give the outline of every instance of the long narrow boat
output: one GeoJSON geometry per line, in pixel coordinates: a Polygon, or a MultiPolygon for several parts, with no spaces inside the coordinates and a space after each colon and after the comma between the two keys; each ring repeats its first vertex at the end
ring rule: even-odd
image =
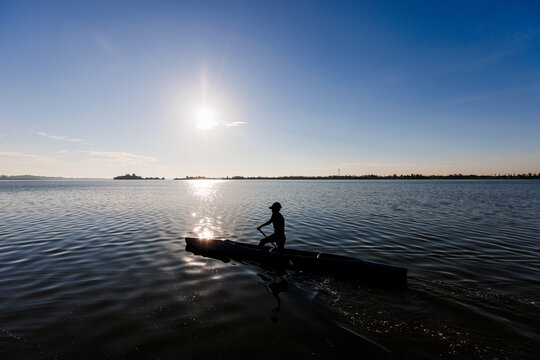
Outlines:
{"type": "Polygon", "coordinates": [[[221,259],[226,258],[254,261],[263,264],[285,269],[301,270],[344,275],[369,282],[375,281],[380,284],[403,285],[407,283],[407,269],[400,267],[369,261],[356,259],[351,257],[290,249],[286,249],[282,251],[276,251],[268,246],[262,247],[253,244],[249,244],[228,240],[218,240],[195,238],[185,238],[187,251],[221,259]]]}

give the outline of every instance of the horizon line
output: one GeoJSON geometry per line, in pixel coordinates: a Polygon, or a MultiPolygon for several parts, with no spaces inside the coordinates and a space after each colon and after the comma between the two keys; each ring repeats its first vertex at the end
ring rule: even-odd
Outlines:
{"type": "MultiPolygon", "coordinates": [[[[242,176],[238,175],[234,176],[189,176],[169,178],[161,177],[144,177],[134,174],[125,174],[128,175],[133,175],[143,180],[312,180],[340,180],[385,179],[510,179],[514,178],[519,179],[540,179],[540,172],[526,172],[524,173],[510,173],[488,174],[466,174],[458,173],[442,175],[443,174],[431,174],[427,175],[418,173],[383,175],[370,174],[362,175],[316,175],[312,176],[304,175],[262,176],[242,176]]],[[[38,180],[42,179],[75,180],[109,180],[115,178],[103,177],[73,177],[33,175],[25,174],[23,175],[0,175],[0,180],[38,180]]]]}

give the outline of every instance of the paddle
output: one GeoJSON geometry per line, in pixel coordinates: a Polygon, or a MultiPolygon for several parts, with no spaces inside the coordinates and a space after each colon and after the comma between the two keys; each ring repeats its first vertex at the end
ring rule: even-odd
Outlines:
{"type": "MultiPolygon", "coordinates": [[[[262,233],[266,240],[267,237],[263,231],[259,228],[258,230],[262,233]]],[[[273,242],[270,243],[274,246],[275,249],[277,247],[275,243],[273,242]]]]}

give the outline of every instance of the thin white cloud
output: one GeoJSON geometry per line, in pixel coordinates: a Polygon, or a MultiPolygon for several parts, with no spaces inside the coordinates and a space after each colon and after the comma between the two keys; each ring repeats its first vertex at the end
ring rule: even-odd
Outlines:
{"type": "Polygon", "coordinates": [[[59,151],[58,152],[58,153],[63,154],[65,154],[69,152],[66,150],[61,150],[59,151]]]}
{"type": "Polygon", "coordinates": [[[31,154],[15,152],[0,152],[0,157],[5,157],[9,158],[14,159],[21,162],[36,164],[49,164],[56,161],[54,158],[35,154],[31,154]]]}
{"type": "Polygon", "coordinates": [[[56,140],[67,140],[68,138],[67,136],[63,136],[51,135],[47,133],[43,132],[38,132],[37,134],[40,136],[45,137],[56,140]]]}
{"type": "Polygon", "coordinates": [[[131,165],[135,165],[155,162],[159,160],[155,157],[144,155],[139,155],[126,152],[106,152],[90,151],[88,156],[94,157],[88,160],[93,162],[116,163],[123,163],[131,165]]]}
{"type": "Polygon", "coordinates": [[[49,134],[45,132],[38,132],[37,135],[51,139],[56,140],[74,142],[81,143],[85,145],[92,145],[91,143],[81,139],[77,138],[72,138],[68,136],[63,135],[61,136],[49,134]]]}
{"type": "Polygon", "coordinates": [[[7,134],[0,134],[0,138],[2,138],[7,137],[7,134]]]}
{"type": "Polygon", "coordinates": [[[226,127],[235,127],[242,126],[247,124],[246,122],[238,121],[234,122],[221,122],[219,123],[226,127]]]}
{"type": "Polygon", "coordinates": [[[52,138],[50,139],[61,140],[70,140],[65,136],[54,136],[52,135],[48,137],[52,138]]]}

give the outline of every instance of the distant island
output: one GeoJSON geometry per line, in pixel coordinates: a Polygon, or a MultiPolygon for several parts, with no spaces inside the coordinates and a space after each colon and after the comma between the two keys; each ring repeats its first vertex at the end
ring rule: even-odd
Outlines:
{"type": "Polygon", "coordinates": [[[508,174],[486,175],[459,174],[443,175],[424,175],[420,174],[398,175],[397,174],[385,176],[379,175],[341,175],[319,176],[290,176],[268,177],[246,177],[242,176],[222,177],[216,177],[216,178],[201,176],[187,176],[183,178],[174,178],[174,180],[254,180],[386,180],[384,179],[393,180],[451,180],[459,180],[476,179],[480,180],[485,179],[540,179],[540,173],[526,173],[522,174],[508,174]]]}
{"type": "Polygon", "coordinates": [[[144,178],[133,173],[134,174],[128,174],[120,176],[114,177],[114,180],[163,180],[166,178],[162,177],[163,178],[155,177],[146,177],[144,178]]]}
{"type": "Polygon", "coordinates": [[[0,175],[0,180],[66,180],[66,178],[60,177],[48,177],[44,176],[26,175],[16,175],[12,176],[0,175]]]}

